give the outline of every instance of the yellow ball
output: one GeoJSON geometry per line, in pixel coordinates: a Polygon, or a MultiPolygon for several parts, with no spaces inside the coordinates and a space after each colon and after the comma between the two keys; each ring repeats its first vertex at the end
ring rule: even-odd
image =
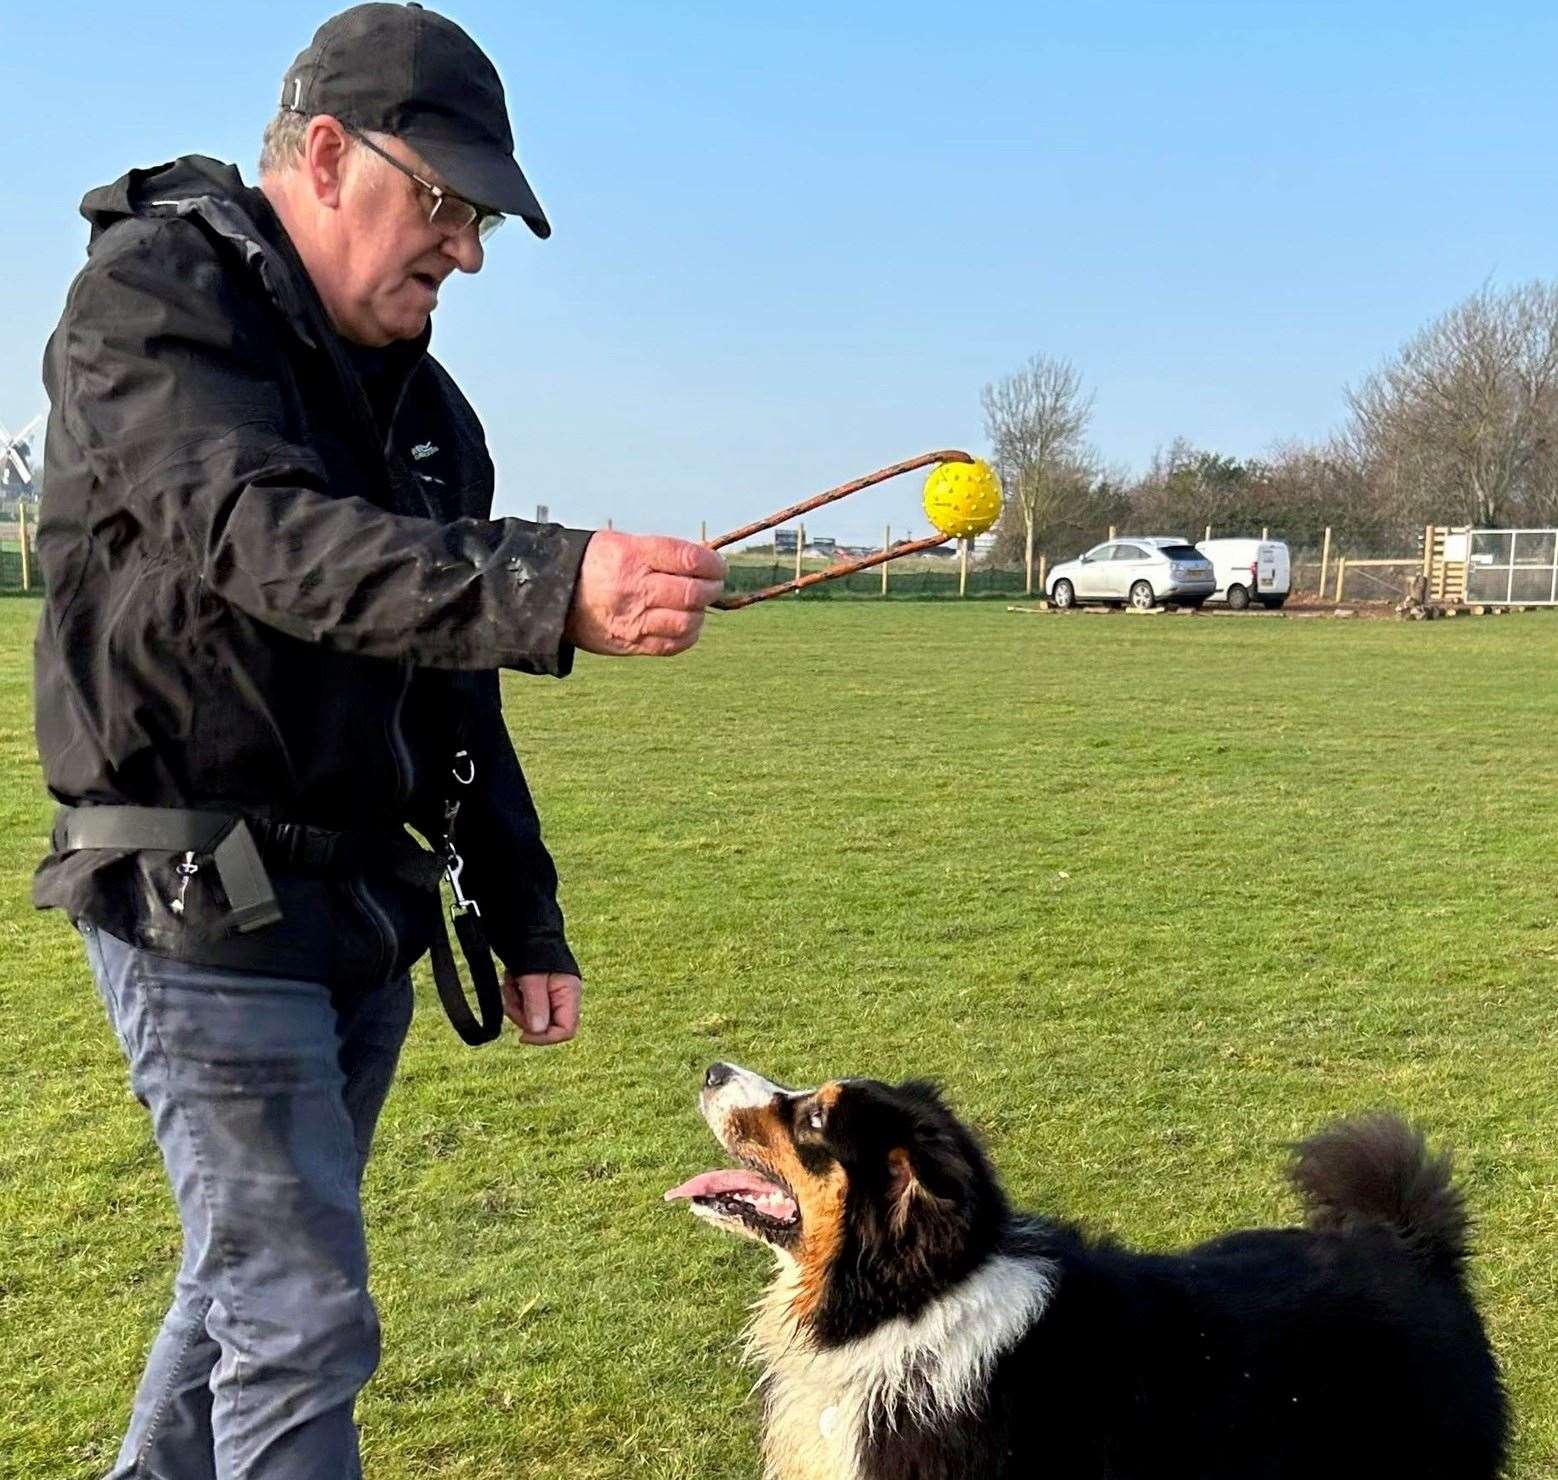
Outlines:
{"type": "Polygon", "coordinates": [[[995,471],[984,461],[976,460],[971,463],[947,462],[938,465],[926,479],[923,496],[924,510],[935,528],[945,535],[955,538],[971,538],[987,531],[999,518],[1002,501],[1001,486],[995,471]]]}

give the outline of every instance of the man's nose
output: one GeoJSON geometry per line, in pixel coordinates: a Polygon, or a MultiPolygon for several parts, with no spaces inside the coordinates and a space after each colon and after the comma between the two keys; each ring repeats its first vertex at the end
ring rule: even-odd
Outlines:
{"type": "Polygon", "coordinates": [[[484,262],[484,249],[474,224],[445,237],[442,246],[443,251],[451,256],[459,270],[468,273],[479,272],[484,262]]]}

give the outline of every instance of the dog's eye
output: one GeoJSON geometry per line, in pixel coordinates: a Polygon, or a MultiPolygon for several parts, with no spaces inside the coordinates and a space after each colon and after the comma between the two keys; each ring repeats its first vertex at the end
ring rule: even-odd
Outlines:
{"type": "Polygon", "coordinates": [[[807,1122],[812,1130],[820,1132],[824,1126],[824,1117],[821,1109],[813,1109],[808,1113],[807,1122]]]}

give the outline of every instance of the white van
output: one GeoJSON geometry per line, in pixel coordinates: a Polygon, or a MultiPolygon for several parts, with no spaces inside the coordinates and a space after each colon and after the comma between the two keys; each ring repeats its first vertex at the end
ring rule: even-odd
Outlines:
{"type": "Polygon", "coordinates": [[[1216,538],[1199,542],[1196,548],[1212,562],[1218,586],[1211,600],[1226,603],[1232,610],[1244,610],[1255,599],[1268,608],[1277,609],[1284,604],[1291,590],[1291,566],[1289,549],[1285,542],[1242,538],[1216,538]]]}

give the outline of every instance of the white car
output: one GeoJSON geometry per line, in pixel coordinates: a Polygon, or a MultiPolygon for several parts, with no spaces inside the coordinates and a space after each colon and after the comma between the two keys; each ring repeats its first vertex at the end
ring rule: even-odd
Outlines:
{"type": "Polygon", "coordinates": [[[1162,536],[1132,536],[1106,541],[1075,560],[1057,565],[1046,577],[1046,595],[1056,608],[1067,609],[1082,602],[1125,603],[1144,611],[1163,601],[1198,607],[1212,595],[1217,586],[1211,562],[1183,538],[1162,536]]]}
{"type": "Polygon", "coordinates": [[[1225,601],[1231,610],[1244,610],[1255,599],[1268,608],[1277,609],[1283,605],[1291,591],[1291,560],[1288,546],[1283,541],[1264,541],[1251,538],[1219,538],[1200,542],[1196,548],[1212,562],[1217,582],[1213,601],[1225,601]]]}

